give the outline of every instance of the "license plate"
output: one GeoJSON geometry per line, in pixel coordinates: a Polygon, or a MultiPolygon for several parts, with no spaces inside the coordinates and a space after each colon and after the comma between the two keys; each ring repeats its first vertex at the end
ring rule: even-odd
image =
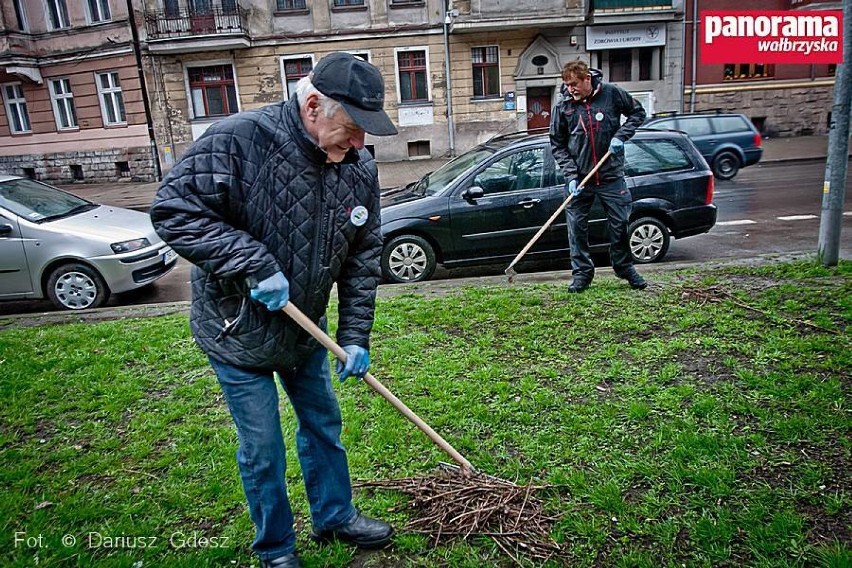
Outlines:
{"type": "Polygon", "coordinates": [[[176,254],[174,250],[170,249],[168,249],[163,255],[163,260],[165,264],[168,264],[175,259],[177,255],[176,254]]]}

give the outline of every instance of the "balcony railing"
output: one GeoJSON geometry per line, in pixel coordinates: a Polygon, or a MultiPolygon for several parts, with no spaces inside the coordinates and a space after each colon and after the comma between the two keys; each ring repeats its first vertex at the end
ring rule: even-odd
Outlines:
{"type": "Polygon", "coordinates": [[[146,11],[145,16],[146,27],[148,38],[154,40],[176,38],[201,35],[248,35],[248,11],[240,6],[214,7],[202,11],[190,10],[146,11]]]}
{"type": "Polygon", "coordinates": [[[593,0],[592,6],[594,11],[613,11],[626,12],[639,10],[660,9],[672,9],[672,0],[593,0]]]}

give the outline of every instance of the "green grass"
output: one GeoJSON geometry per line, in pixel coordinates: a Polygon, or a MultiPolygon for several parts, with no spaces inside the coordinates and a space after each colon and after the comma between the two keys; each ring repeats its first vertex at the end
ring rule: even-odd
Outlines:
{"type": "MultiPolygon", "coordinates": [[[[848,326],[852,317],[852,262],[828,270],[804,261],[759,268],[727,268],[660,276],[652,290],[637,294],[615,279],[602,277],[583,295],[568,295],[564,285],[465,288],[429,300],[414,293],[379,298],[373,341],[373,374],[483,472],[522,483],[553,484],[544,497],[547,511],[560,516],[552,535],[565,551],[552,566],[852,566],[849,391],[852,348],[848,326]],[[701,296],[695,290],[730,292],[701,296]]],[[[237,440],[214,375],[191,340],[185,315],[7,330],[0,332],[0,490],[0,564],[11,566],[250,566],[252,533],[234,458],[237,440]]],[[[349,382],[338,387],[352,474],[356,481],[427,474],[448,457],[363,383],[349,382]]],[[[487,539],[434,547],[423,537],[400,530],[394,548],[368,555],[344,546],[318,547],[308,541],[310,521],[295,451],[289,451],[287,475],[296,516],[300,555],[305,566],[507,566],[513,564],[487,539]]],[[[356,505],[403,527],[409,515],[397,493],[356,491],[356,505]]],[[[285,438],[292,449],[294,418],[288,403],[282,402],[285,438]]]]}

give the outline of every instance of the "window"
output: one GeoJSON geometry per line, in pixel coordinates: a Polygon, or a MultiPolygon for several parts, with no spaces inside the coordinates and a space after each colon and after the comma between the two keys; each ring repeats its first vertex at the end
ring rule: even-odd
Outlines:
{"type": "Polygon", "coordinates": [[[486,195],[490,194],[533,189],[538,189],[542,185],[544,169],[544,146],[516,152],[502,158],[490,165],[483,171],[475,177],[474,184],[482,187],[486,195]]]}
{"type": "Polygon", "coordinates": [[[681,148],[675,142],[668,140],[634,140],[625,144],[625,170],[628,176],[636,176],[688,169],[693,167],[691,161],[681,148]]]}
{"type": "Polygon", "coordinates": [[[661,47],[644,47],[640,48],[631,48],[607,50],[598,52],[597,59],[597,68],[605,68],[605,79],[612,82],[621,82],[659,80],[663,78],[660,62],[663,58],[663,52],[661,47]]]}
{"type": "Polygon", "coordinates": [[[97,74],[96,79],[98,91],[104,123],[106,126],[115,125],[126,124],[126,116],[122,93],[120,85],[119,77],[117,72],[109,72],[107,73],[97,74]]]}
{"type": "Polygon", "coordinates": [[[402,102],[428,101],[427,69],[426,64],[426,52],[422,50],[408,51],[398,52],[397,56],[399,79],[400,97],[402,102]]]}
{"type": "Polygon", "coordinates": [[[55,30],[70,27],[70,22],[67,9],[66,0],[46,0],[48,12],[47,15],[50,29],[55,30]]]}
{"type": "Polygon", "coordinates": [[[188,68],[188,73],[193,112],[195,118],[218,116],[225,116],[236,113],[239,109],[232,65],[228,64],[188,68]]]}
{"type": "Polygon", "coordinates": [[[54,112],[56,122],[58,130],[72,129],[76,129],[78,125],[75,107],[69,79],[59,79],[50,81],[51,100],[54,112]]]}
{"type": "Polygon", "coordinates": [[[632,80],[632,49],[615,49],[608,52],[609,58],[609,80],[612,82],[626,82],[632,80]]]}
{"type": "Polygon", "coordinates": [[[301,78],[307,76],[311,71],[313,67],[312,57],[306,56],[298,58],[282,58],[281,62],[282,70],[282,82],[284,86],[284,93],[285,97],[290,98],[296,91],[296,85],[301,78]]]}
{"type": "Polygon", "coordinates": [[[109,21],[111,17],[110,9],[108,0],[87,0],[89,15],[92,23],[103,22],[109,21]]]}
{"type": "Polygon", "coordinates": [[[26,16],[25,8],[22,0],[13,0],[15,14],[17,26],[18,31],[28,31],[28,26],[26,16]]]}
{"type": "Polygon", "coordinates": [[[719,116],[712,119],[714,130],[718,133],[752,132],[750,126],[743,116],[719,116]]]}
{"type": "Polygon", "coordinates": [[[708,118],[700,117],[696,117],[694,118],[684,118],[678,119],[678,128],[692,137],[697,136],[702,136],[712,134],[712,129],[708,118]]]}
{"type": "Polygon", "coordinates": [[[22,87],[20,83],[12,83],[3,85],[3,90],[5,106],[11,132],[15,134],[31,132],[31,126],[27,106],[22,87]]]}
{"type": "Polygon", "coordinates": [[[474,97],[485,97],[500,96],[500,91],[499,70],[498,66],[499,58],[499,48],[496,46],[478,47],[471,49],[471,54],[473,69],[473,93],[474,97]]]}
{"type": "Polygon", "coordinates": [[[751,64],[725,64],[724,69],[724,81],[737,80],[743,80],[772,77],[774,76],[774,65],[762,64],[751,64]]]}
{"type": "Polygon", "coordinates": [[[278,11],[302,10],[306,9],[306,4],[305,0],[276,0],[276,6],[278,11]]]}
{"type": "Polygon", "coordinates": [[[430,157],[431,155],[430,141],[426,140],[419,140],[417,141],[412,141],[408,142],[408,157],[430,157]]]}
{"type": "Polygon", "coordinates": [[[364,6],[364,0],[334,0],[334,7],[357,6],[364,6]]]}

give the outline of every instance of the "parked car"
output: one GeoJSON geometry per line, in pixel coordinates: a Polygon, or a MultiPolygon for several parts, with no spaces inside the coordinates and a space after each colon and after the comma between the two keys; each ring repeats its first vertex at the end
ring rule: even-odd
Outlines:
{"type": "Polygon", "coordinates": [[[741,114],[714,112],[715,113],[659,114],[649,119],[643,124],[643,128],[679,130],[686,133],[710,165],[717,179],[727,180],[732,179],[738,172],[740,168],[758,163],[762,156],[762,139],[758,130],[747,117],[741,114]]]}
{"type": "MultiPolygon", "coordinates": [[[[381,262],[384,279],[389,282],[415,282],[429,280],[439,262],[447,268],[511,261],[529,241],[565,199],[564,178],[552,155],[548,136],[521,133],[494,138],[457,157],[437,170],[406,186],[384,192],[382,200],[382,229],[385,240],[381,262]]],[[[716,209],[712,202],[714,181],[708,165],[686,135],[680,132],[641,130],[625,146],[627,183],[633,195],[633,207],[629,232],[630,250],[636,263],[658,262],[665,257],[671,238],[681,238],[708,232],[715,225],[716,209]]],[[[569,246],[565,215],[560,215],[524,258],[569,257],[569,246]]],[[[593,252],[608,250],[607,221],[600,203],[596,200],[589,223],[590,242],[593,252]]]]}
{"type": "Polygon", "coordinates": [[[75,310],[98,307],[104,304],[112,293],[126,292],[149,284],[168,273],[176,264],[177,254],[156,235],[147,214],[117,207],[100,205],[40,182],[15,176],[0,175],[0,300],[42,299],[47,297],[57,308],[75,310]]]}

